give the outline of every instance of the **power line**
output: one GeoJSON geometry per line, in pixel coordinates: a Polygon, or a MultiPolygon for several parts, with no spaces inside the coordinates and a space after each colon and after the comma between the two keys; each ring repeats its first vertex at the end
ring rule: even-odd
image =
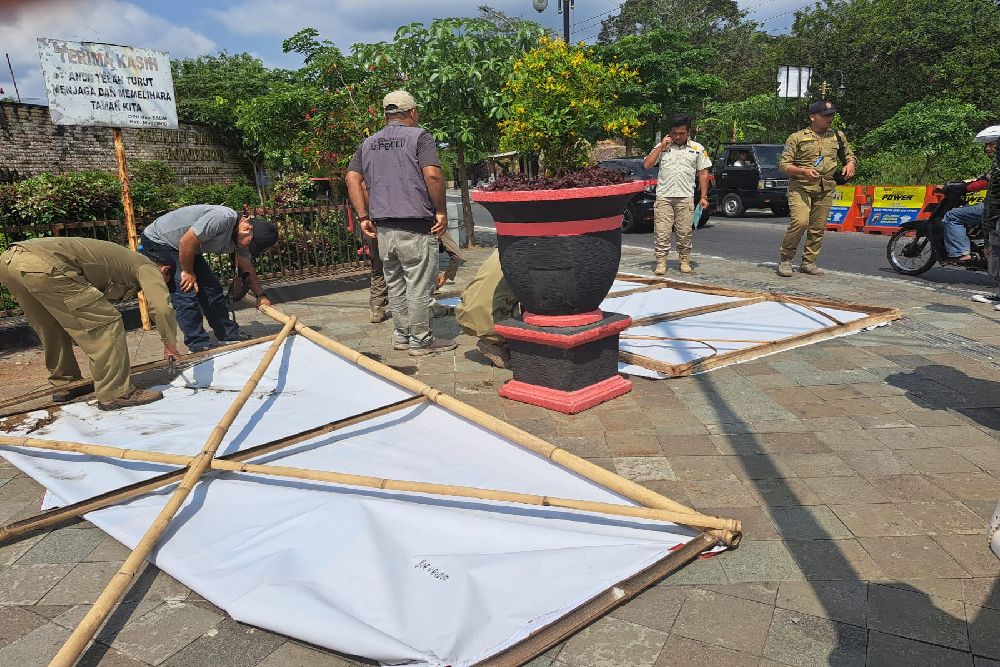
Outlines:
{"type": "MultiPolygon", "coordinates": [[[[614,8],[614,9],[595,15],[583,20],[573,24],[572,28],[578,26],[588,23],[592,23],[595,19],[599,19],[602,17],[617,11],[618,8],[614,8]]],[[[575,31],[573,32],[579,32],[582,28],[575,31]]]]}

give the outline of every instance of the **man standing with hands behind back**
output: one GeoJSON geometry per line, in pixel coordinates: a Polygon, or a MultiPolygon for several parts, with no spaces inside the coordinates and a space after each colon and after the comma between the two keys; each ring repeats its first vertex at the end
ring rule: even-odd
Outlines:
{"type": "Polygon", "coordinates": [[[446,190],[433,135],[418,126],[419,112],[416,101],[408,92],[397,89],[383,98],[386,127],[363,141],[349,164],[345,178],[352,206],[358,213],[363,234],[378,239],[378,254],[383,263],[394,327],[393,346],[395,350],[408,350],[411,356],[419,356],[455,349],[458,344],[452,339],[435,339],[430,329],[432,297],[438,274],[438,238],[447,228],[446,190]]]}
{"type": "Polygon", "coordinates": [[[781,246],[777,275],[789,278],[792,274],[792,261],[804,231],[807,235],[799,271],[811,275],[822,275],[821,270],[816,265],[837,182],[835,178],[839,162],[843,163],[841,183],[855,176],[857,159],[842,132],[830,130],[837,110],[830,101],[818,101],[810,104],[810,127],[793,133],[787,140],[778,164],[779,170],[789,175],[788,198],[791,220],[781,246]]]}
{"type": "Polygon", "coordinates": [[[672,231],[677,237],[677,246],[681,273],[692,273],[690,262],[692,247],[695,178],[698,178],[700,189],[700,205],[704,211],[708,208],[708,171],[712,164],[704,147],[689,139],[691,116],[679,115],[672,120],[668,135],[650,151],[643,161],[644,168],[648,169],[659,163],[654,216],[656,275],[665,275],[667,268],[667,259],[670,249],[672,231]]]}

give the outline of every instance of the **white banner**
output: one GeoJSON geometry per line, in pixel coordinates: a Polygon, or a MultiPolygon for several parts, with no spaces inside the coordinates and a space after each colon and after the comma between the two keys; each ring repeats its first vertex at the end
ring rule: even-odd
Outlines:
{"type": "Polygon", "coordinates": [[[117,45],[38,38],[37,42],[49,103],[50,114],[54,124],[139,128],[165,128],[176,129],[178,125],[169,56],[166,52],[117,45]]]}

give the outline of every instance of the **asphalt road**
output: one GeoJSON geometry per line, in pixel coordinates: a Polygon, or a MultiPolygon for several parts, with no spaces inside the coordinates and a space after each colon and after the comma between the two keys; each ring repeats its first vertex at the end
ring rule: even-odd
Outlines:
{"type": "MultiPolygon", "coordinates": [[[[980,290],[993,288],[993,280],[985,273],[936,266],[920,276],[912,277],[896,274],[889,266],[885,255],[888,236],[860,233],[827,232],[824,237],[823,250],[818,262],[823,269],[922,283],[928,286],[943,285],[980,290]]],[[[713,216],[706,227],[694,231],[694,253],[770,266],[776,265],[781,241],[789,221],[788,217],[775,217],[768,212],[747,212],[746,217],[736,218],[713,216]]],[[[653,249],[653,234],[649,232],[623,235],[623,245],[653,249]]],[[[479,205],[473,204],[476,226],[492,229],[494,223],[488,212],[479,205]]],[[[457,194],[449,193],[449,201],[461,201],[457,194]]]]}

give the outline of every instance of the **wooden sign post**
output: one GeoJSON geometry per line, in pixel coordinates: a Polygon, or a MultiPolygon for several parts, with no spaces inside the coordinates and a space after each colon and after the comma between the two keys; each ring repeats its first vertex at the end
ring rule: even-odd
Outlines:
{"type": "MultiPolygon", "coordinates": [[[[122,193],[122,201],[129,247],[135,252],[138,248],[138,237],[134,215],[134,209],[130,189],[126,158],[121,128],[114,128],[114,143],[118,174],[122,193]]],[[[139,307],[142,329],[147,332],[152,329],[147,303],[144,292],[140,291],[138,295],[139,307]]]]}

